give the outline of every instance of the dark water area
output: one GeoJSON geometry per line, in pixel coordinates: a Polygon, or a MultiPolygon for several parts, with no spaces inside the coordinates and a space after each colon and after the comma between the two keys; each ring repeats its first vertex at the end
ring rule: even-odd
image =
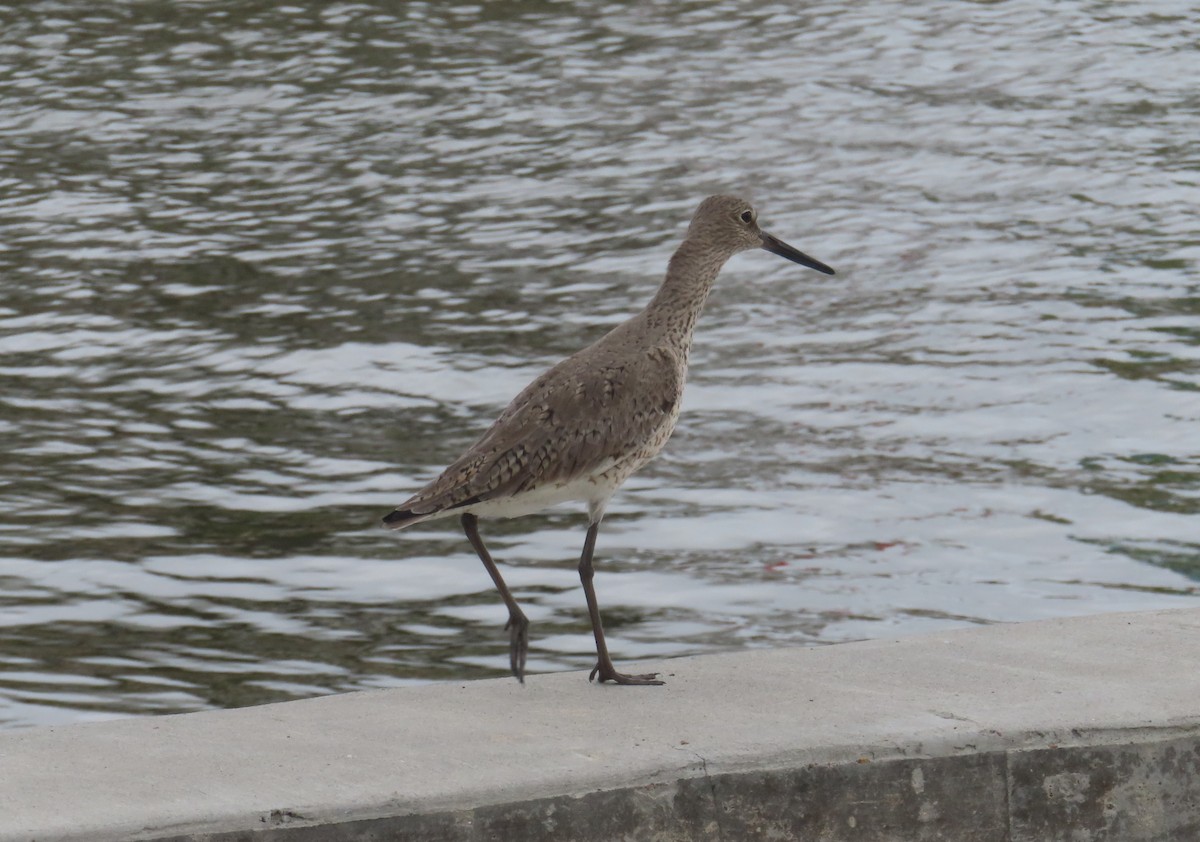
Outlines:
{"type": "MultiPolygon", "coordinates": [[[[744,194],[756,202],[765,228],[839,270],[832,280],[758,252],[730,261],[699,324],[682,422],[666,451],[613,498],[599,539],[596,581],[615,659],[628,661],[751,647],[815,644],[1085,613],[1196,606],[1200,559],[1200,156],[1196,153],[1200,21],[1169,3],[761,3],[214,4],[152,1],[101,5],[40,1],[0,7],[0,728],[254,704],[349,690],[507,674],[506,612],[453,520],[390,535],[376,521],[458,454],[530,378],[644,306],[697,202],[712,191],[744,194]]],[[[594,655],[575,564],[586,524],[580,507],[483,527],[532,623],[531,671],[590,668],[594,655]]]]}

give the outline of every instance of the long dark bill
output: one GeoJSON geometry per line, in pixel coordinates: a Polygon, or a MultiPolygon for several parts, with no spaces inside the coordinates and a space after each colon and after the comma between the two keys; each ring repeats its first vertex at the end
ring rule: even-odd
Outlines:
{"type": "Polygon", "coordinates": [[[806,255],[800,251],[769,234],[762,233],[762,248],[770,252],[807,267],[829,275],[835,275],[834,269],[806,255]]]}

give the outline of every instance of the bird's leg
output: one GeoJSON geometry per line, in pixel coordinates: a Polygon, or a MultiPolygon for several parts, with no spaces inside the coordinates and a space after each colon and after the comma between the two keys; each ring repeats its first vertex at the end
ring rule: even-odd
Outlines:
{"type": "Polygon", "coordinates": [[[509,610],[509,619],[505,627],[510,633],[510,668],[519,682],[524,683],[524,675],[528,646],[528,634],[529,622],[504,581],[496,565],[478,533],[478,516],[469,513],[462,515],[461,522],[466,535],[483,563],[509,610]]]}
{"type": "Polygon", "coordinates": [[[592,560],[599,525],[599,521],[594,521],[589,526],[578,570],[585,594],[597,649],[598,661],[589,676],[589,681],[598,678],[599,682],[612,681],[618,684],[633,685],[661,685],[665,682],[656,679],[657,673],[634,675],[628,675],[617,672],[608,653],[597,600],[593,584],[594,572],[592,560]]]}

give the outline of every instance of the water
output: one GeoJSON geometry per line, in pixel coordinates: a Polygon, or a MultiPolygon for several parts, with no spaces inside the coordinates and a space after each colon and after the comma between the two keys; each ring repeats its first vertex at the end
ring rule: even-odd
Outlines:
{"type": "MultiPolygon", "coordinates": [[[[1196,605],[1200,561],[1200,303],[1196,126],[1200,23],[1168,3],[608,4],[212,4],[153,1],[121,4],[29,3],[0,10],[0,722],[15,726],[260,703],[355,689],[506,674],[505,611],[453,520],[394,535],[374,523],[455,456],[529,378],[643,306],[698,200],[710,191],[741,192],[757,200],[765,228],[840,270],[831,280],[760,252],[734,258],[700,323],[683,420],[666,453],[615,497],[599,541],[597,586],[618,661],[753,647],[822,643],[1084,613],[1196,605]]],[[[585,521],[570,509],[483,529],[533,622],[531,671],[588,668],[594,656],[575,564],[585,521]]]]}

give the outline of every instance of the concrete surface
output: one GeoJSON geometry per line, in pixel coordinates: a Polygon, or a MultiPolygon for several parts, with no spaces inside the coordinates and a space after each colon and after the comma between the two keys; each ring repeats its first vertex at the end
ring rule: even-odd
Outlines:
{"type": "Polygon", "coordinates": [[[0,733],[0,840],[179,840],[299,842],[400,839],[459,840],[1032,840],[1198,840],[1200,831],[1200,609],[1049,621],[816,648],[753,651],[626,666],[665,669],[666,687],[590,686],[582,673],[531,676],[524,687],[509,679],[368,692],[242,709],[0,733]]]}

